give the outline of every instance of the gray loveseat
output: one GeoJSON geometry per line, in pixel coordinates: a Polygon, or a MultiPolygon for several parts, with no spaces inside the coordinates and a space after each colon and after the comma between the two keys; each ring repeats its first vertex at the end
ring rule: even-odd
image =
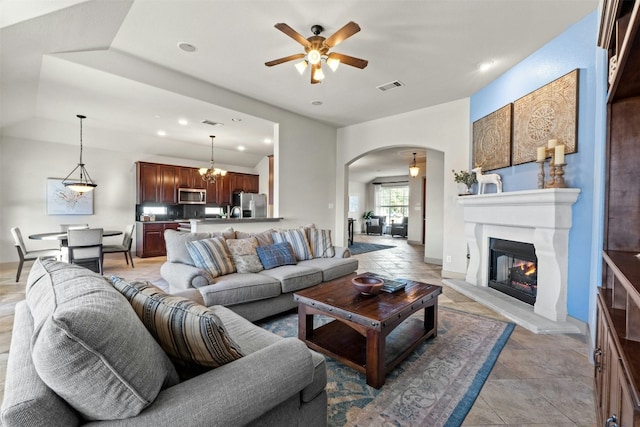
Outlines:
{"type": "MultiPolygon", "coordinates": [[[[295,265],[285,265],[252,273],[231,273],[212,278],[206,272],[196,266],[186,247],[186,243],[213,237],[208,233],[189,233],[172,230],[165,230],[165,239],[168,260],[161,266],[161,276],[169,283],[169,293],[186,297],[206,306],[223,305],[249,320],[254,321],[295,308],[296,304],[293,298],[293,292],[353,273],[358,269],[358,260],[352,257],[347,247],[333,247],[335,254],[330,257],[317,257],[297,261],[295,265]]],[[[267,230],[261,233],[244,233],[230,229],[217,235],[226,239],[244,239],[255,236],[260,246],[267,246],[272,240],[273,230],[267,230]]]]}
{"type": "Polygon", "coordinates": [[[2,415],[3,426],[62,426],[93,425],[116,426],[217,426],[256,425],[279,426],[326,426],[326,365],[322,356],[310,350],[298,339],[279,337],[256,326],[226,308],[218,306],[206,311],[215,313],[216,321],[222,322],[226,333],[242,351],[242,357],[182,381],[178,377],[174,364],[145,327],[126,296],[105,278],[84,268],[54,261],[36,260],[27,281],[26,300],[17,303],[7,370],[2,415]]]}

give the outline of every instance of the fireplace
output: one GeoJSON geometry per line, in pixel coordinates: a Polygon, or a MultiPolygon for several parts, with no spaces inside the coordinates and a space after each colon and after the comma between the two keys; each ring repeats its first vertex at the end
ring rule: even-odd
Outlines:
{"type": "Polygon", "coordinates": [[[529,304],[534,305],[536,300],[537,290],[537,258],[535,252],[535,248],[533,244],[494,238],[489,238],[489,275],[488,286],[529,304]]]}

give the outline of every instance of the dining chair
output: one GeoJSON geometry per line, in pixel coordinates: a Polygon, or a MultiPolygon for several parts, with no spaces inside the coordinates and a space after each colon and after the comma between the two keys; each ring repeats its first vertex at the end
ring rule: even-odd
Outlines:
{"type": "Polygon", "coordinates": [[[122,243],[118,245],[103,245],[103,254],[110,253],[124,253],[125,260],[129,265],[129,260],[131,260],[131,265],[133,269],[134,267],[133,259],[131,253],[132,240],[135,224],[131,224],[126,227],[122,243]]]}
{"type": "Polygon", "coordinates": [[[11,230],[14,239],[14,243],[17,249],[19,257],[19,262],[16,277],[16,282],[18,282],[20,277],[24,262],[25,261],[31,261],[40,258],[46,259],[49,258],[57,259],[60,255],[60,251],[58,248],[54,249],[45,249],[29,251],[26,248],[20,229],[14,226],[11,230]]]}
{"type": "Polygon", "coordinates": [[[104,229],[100,228],[86,229],[69,229],[67,232],[69,263],[84,266],[95,272],[103,273],[103,247],[102,242],[104,229]]]}

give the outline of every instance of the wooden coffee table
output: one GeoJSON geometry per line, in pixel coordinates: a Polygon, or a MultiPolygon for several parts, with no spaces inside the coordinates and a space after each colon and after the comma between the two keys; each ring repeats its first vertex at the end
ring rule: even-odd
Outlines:
{"type": "Polygon", "coordinates": [[[437,335],[437,299],[443,287],[415,281],[407,281],[406,289],[391,293],[382,292],[377,295],[362,295],[351,284],[351,279],[358,274],[347,276],[293,293],[298,304],[299,326],[298,337],[310,347],[358,371],[366,374],[366,383],[378,389],[385,383],[386,374],[390,372],[403,360],[423,341],[437,335]],[[336,319],[314,329],[314,315],[324,315],[336,319]],[[424,310],[424,319],[412,315],[420,310],[424,310]]]}

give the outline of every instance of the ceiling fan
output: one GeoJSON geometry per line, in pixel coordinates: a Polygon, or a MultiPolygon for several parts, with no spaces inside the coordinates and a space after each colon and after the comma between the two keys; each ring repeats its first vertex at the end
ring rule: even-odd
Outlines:
{"type": "Polygon", "coordinates": [[[359,25],[351,21],[327,38],[320,36],[320,33],[324,30],[322,26],[318,25],[312,25],[311,30],[314,35],[308,38],[305,38],[285,23],[277,23],[275,27],[299,43],[304,47],[305,53],[296,54],[270,61],[264,64],[269,67],[294,60],[303,59],[295,65],[301,75],[309,64],[312,66],[311,73],[311,83],[314,84],[320,83],[324,77],[321,66],[321,62],[323,59],[334,72],[340,63],[363,69],[368,65],[368,61],[366,60],[334,52],[329,53],[329,50],[351,36],[360,31],[359,25]]]}

